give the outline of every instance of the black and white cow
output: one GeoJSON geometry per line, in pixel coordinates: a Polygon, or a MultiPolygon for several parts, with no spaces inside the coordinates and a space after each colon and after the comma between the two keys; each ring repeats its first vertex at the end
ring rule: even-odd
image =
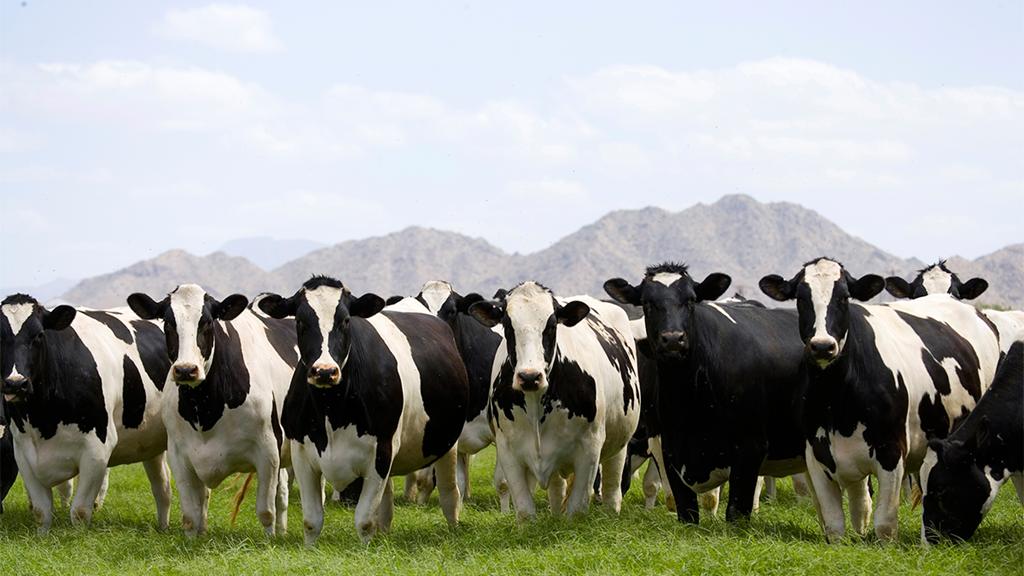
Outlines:
{"type": "Polygon", "coordinates": [[[658,410],[661,423],[662,448],[679,520],[686,522],[699,521],[696,492],[707,492],[729,481],[730,487],[726,517],[729,521],[749,517],[754,507],[759,475],[785,476],[804,471],[804,445],[796,409],[802,348],[796,332],[796,314],[747,303],[715,303],[732,281],[726,274],[714,273],[698,284],[684,265],[667,263],[648,268],[639,287],[617,277],[604,283],[605,291],[617,301],[643,307],[647,337],[658,363],[658,410]]]}
{"type": "Polygon", "coordinates": [[[327,277],[313,277],[292,297],[268,296],[259,304],[265,313],[277,318],[295,316],[300,357],[293,374],[283,413],[284,432],[292,444],[294,468],[301,490],[306,543],[314,544],[323,527],[323,476],[339,489],[361,477],[364,483],[354,515],[359,537],[367,543],[377,530],[388,531],[394,511],[390,475],[406,474],[434,464],[441,507],[450,525],[457,524],[461,502],[455,478],[455,446],[463,427],[469,393],[466,373],[449,327],[431,314],[383,311],[384,301],[372,293],[356,298],[338,281],[327,277]]]}
{"type": "Polygon", "coordinates": [[[167,429],[169,462],[178,488],[184,533],[191,538],[206,531],[209,489],[217,487],[229,474],[255,472],[257,479],[257,517],[268,535],[286,532],[287,525],[288,480],[284,467],[288,465],[289,451],[283,440],[280,413],[297,355],[294,345],[295,329],[292,322],[257,316],[247,308],[247,297],[234,293],[219,302],[196,284],[182,284],[159,302],[138,292],[128,297],[129,306],[142,318],[163,320],[166,350],[171,366],[161,414],[167,429]]]}
{"type": "Polygon", "coordinates": [[[849,491],[852,526],[858,532],[866,531],[871,511],[868,476],[878,476],[877,505],[874,522],[877,537],[895,539],[903,474],[916,474],[924,458],[928,439],[945,437],[971,410],[991,382],[1000,354],[995,328],[972,308],[943,294],[883,305],[858,304],[850,299],[865,301],[880,293],[885,281],[876,274],[855,278],[833,259],[819,258],[807,263],[790,281],[773,274],[760,279],[763,293],[779,301],[796,300],[799,317],[799,335],[806,349],[805,369],[807,380],[802,409],[803,432],[807,441],[807,467],[820,507],[826,538],[830,541],[842,536],[846,530],[841,491],[849,491]]]}
{"type": "Polygon", "coordinates": [[[3,376],[2,389],[15,456],[41,534],[49,530],[53,517],[52,487],[59,486],[69,490],[72,477],[79,476],[70,511],[72,523],[88,523],[105,493],[108,466],[142,462],[149,478],[156,503],[158,528],[167,527],[170,504],[170,485],[165,466],[166,434],[160,415],[163,385],[168,366],[158,325],[138,319],[127,310],[93,310],[59,306],[49,311],[30,296],[20,294],[7,297],[0,304],[0,372],[3,376]]]}
{"type": "Polygon", "coordinates": [[[575,474],[572,491],[567,500],[567,516],[586,512],[599,465],[603,467],[602,498],[606,507],[618,512],[621,505],[621,476],[626,456],[626,446],[638,423],[641,399],[636,366],[636,351],[626,314],[618,307],[586,296],[558,301],[549,290],[534,282],[524,282],[503,295],[499,301],[478,301],[468,308],[471,315],[489,328],[502,323],[505,338],[494,359],[488,415],[495,430],[498,461],[507,480],[520,520],[535,516],[532,479],[548,489],[551,512],[560,514],[568,476],[575,474]]]}
{"type": "MultiPolygon", "coordinates": [[[[940,261],[919,271],[913,281],[908,282],[899,277],[886,277],[886,289],[893,297],[914,299],[933,294],[946,294],[958,300],[974,300],[988,288],[988,282],[980,278],[973,278],[963,283],[958,276],[947,268],[944,261],[940,261]]],[[[1001,350],[1005,353],[1015,341],[1024,339],[1024,311],[1013,310],[1009,311],[983,310],[982,312],[997,328],[1001,344],[1001,350]]]]}
{"type": "Polygon", "coordinates": [[[983,395],[976,408],[962,424],[946,438],[931,440],[921,470],[923,506],[922,541],[935,544],[941,536],[965,541],[971,537],[990,508],[1002,484],[1009,478],[1013,479],[1019,500],[1024,504],[1024,340],[1012,343],[989,390],[983,395]]]}

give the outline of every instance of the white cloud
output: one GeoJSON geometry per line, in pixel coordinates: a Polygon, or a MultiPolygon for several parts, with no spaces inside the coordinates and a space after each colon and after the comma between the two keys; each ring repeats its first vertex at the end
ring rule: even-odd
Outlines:
{"type": "Polygon", "coordinates": [[[167,38],[195,43],[222,50],[239,53],[267,53],[280,51],[283,47],[281,41],[273,34],[271,18],[266,12],[241,4],[211,4],[206,6],[192,9],[172,10],[166,13],[156,28],[157,33],[167,38]]]}

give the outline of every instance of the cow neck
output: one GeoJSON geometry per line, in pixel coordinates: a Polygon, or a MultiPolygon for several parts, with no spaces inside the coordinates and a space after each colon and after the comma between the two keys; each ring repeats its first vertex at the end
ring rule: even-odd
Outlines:
{"type": "MultiPolygon", "coordinates": [[[[334,430],[353,424],[357,425],[357,433],[361,435],[366,433],[366,427],[370,417],[363,396],[374,392],[368,389],[372,383],[377,381],[367,371],[371,364],[365,359],[366,351],[352,338],[348,355],[341,370],[341,378],[338,384],[329,388],[321,388],[305,383],[310,395],[312,409],[321,422],[326,417],[334,430]]],[[[297,370],[304,374],[309,370],[304,362],[300,361],[297,370]]]]}
{"type": "Polygon", "coordinates": [[[242,404],[247,396],[250,388],[249,374],[244,359],[238,332],[231,322],[217,321],[213,325],[214,337],[211,366],[204,381],[195,387],[181,385],[177,385],[179,396],[179,414],[194,425],[198,425],[205,430],[211,429],[223,413],[224,408],[236,408],[242,404]]]}

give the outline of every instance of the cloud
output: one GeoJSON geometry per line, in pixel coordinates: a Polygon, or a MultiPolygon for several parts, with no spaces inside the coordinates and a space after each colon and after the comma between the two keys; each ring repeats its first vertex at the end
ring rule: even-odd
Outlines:
{"type": "Polygon", "coordinates": [[[156,28],[157,33],[165,38],[194,43],[230,52],[241,53],[268,53],[277,52],[283,49],[283,45],[273,32],[270,16],[266,12],[241,4],[211,4],[206,6],[192,9],[172,10],[166,13],[156,28]]]}

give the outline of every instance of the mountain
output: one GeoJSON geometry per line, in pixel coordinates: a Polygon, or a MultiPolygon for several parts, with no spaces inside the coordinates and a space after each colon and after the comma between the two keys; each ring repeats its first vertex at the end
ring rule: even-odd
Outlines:
{"type": "MultiPolygon", "coordinates": [[[[509,254],[482,239],[442,230],[412,227],[387,235],[345,242],[317,249],[267,272],[245,259],[218,252],[201,258],[176,250],[113,273],[87,280],[62,296],[68,301],[95,306],[120,305],[131,291],[143,290],[159,296],[183,281],[198,282],[220,297],[233,291],[252,295],[266,289],[289,295],[312,274],[329,274],[340,278],[357,293],[372,291],[384,296],[416,293],[426,279],[447,279],[463,292],[477,291],[488,296],[499,287],[507,288],[525,279],[537,279],[563,295],[586,293],[604,295],[601,286],[606,279],[619,276],[638,283],[646,266],[669,259],[687,262],[696,278],[721,270],[734,278],[730,291],[762,299],[756,280],[767,273],[794,274],[805,261],[824,254],[839,259],[855,274],[873,273],[909,277],[925,264],[917,259],[901,259],[849,234],[814,211],[792,203],[762,203],[744,195],[731,195],[711,204],[698,204],[678,213],[656,208],[612,212],[540,251],[527,255],[509,254]]],[[[982,276],[991,284],[981,303],[1024,308],[1024,244],[1015,244],[972,261],[953,257],[947,265],[963,277],[982,276]]]]}
{"type": "Polygon", "coordinates": [[[223,252],[228,255],[244,257],[265,270],[270,270],[325,246],[323,243],[302,239],[280,239],[264,236],[231,240],[224,244],[218,251],[223,252]]]}

